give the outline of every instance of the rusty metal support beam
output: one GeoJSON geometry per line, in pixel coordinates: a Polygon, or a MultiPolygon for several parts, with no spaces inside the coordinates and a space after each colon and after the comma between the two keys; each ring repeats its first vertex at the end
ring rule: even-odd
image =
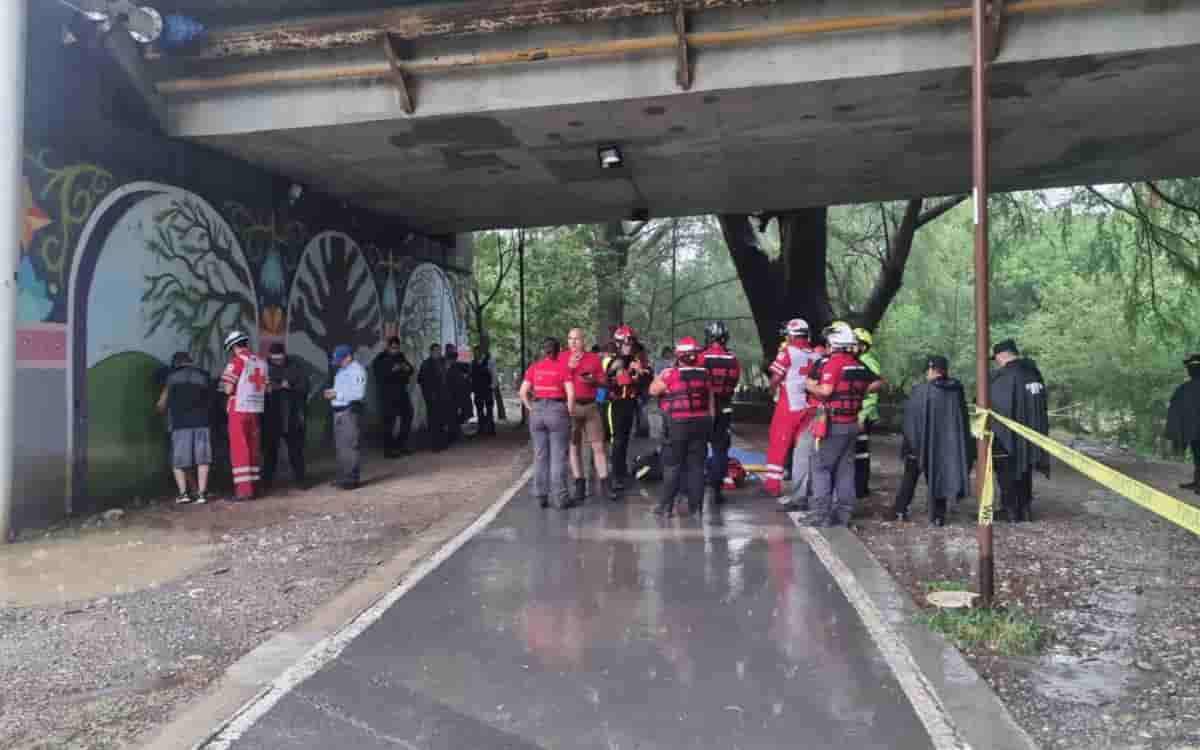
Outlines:
{"type": "Polygon", "coordinates": [[[986,4],[986,17],[984,25],[984,37],[983,55],[986,62],[990,63],[996,60],[1002,48],[1005,17],[1005,0],[988,0],[986,4]]]}
{"type": "Polygon", "coordinates": [[[690,90],[692,83],[692,74],[689,57],[687,30],[687,22],[686,11],[683,0],[678,0],[674,17],[674,23],[677,42],[677,60],[676,81],[683,90],[690,90]]]}
{"type": "Polygon", "coordinates": [[[407,83],[400,59],[390,34],[384,33],[380,39],[391,71],[391,79],[396,89],[402,110],[407,114],[413,114],[415,110],[415,102],[407,83]]]}
{"type": "MultiPolygon", "coordinates": [[[[333,50],[369,44],[383,31],[400,40],[496,33],[540,27],[603,22],[627,18],[669,15],[675,12],[679,0],[474,0],[347,14],[330,15],[269,24],[214,30],[201,45],[188,52],[172,52],[173,58],[206,59],[259,56],[291,51],[333,50]]],[[[684,0],[690,10],[772,5],[779,0],[684,0]]],[[[149,50],[150,57],[160,54],[155,50],[149,50]]]]}
{"type": "MultiPolygon", "coordinates": [[[[913,13],[878,16],[857,16],[801,21],[723,31],[685,33],[689,51],[833,33],[859,32],[936,26],[971,20],[971,7],[958,7],[913,13]]],[[[409,75],[443,72],[460,69],[578,58],[600,58],[678,49],[678,38],[673,34],[658,36],[521,49],[447,55],[399,61],[400,70],[409,75]]],[[[256,86],[287,85],[390,77],[394,71],[390,63],[358,63],[220,74],[173,79],[159,83],[158,90],[164,94],[195,93],[237,89],[256,86]]],[[[1015,0],[1007,6],[1007,15],[1047,13],[1096,8],[1120,3],[1126,0],[1015,0]]],[[[376,40],[379,34],[377,29],[371,39],[376,40]]]]}

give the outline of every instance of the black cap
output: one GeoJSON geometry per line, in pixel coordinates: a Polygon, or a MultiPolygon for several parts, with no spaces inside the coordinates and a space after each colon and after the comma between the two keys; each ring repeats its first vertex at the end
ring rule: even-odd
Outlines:
{"type": "Polygon", "coordinates": [[[1193,367],[1200,366],[1200,354],[1191,354],[1184,362],[1185,367],[1193,367]]]}
{"type": "Polygon", "coordinates": [[[1000,353],[1005,352],[1010,353],[1015,355],[1019,355],[1019,351],[1015,342],[1013,339],[1006,339],[993,346],[992,355],[994,357],[1000,353]]]}
{"type": "Polygon", "coordinates": [[[279,342],[275,342],[270,345],[269,352],[271,354],[285,354],[285,349],[283,343],[279,342]]]}
{"type": "Polygon", "coordinates": [[[946,357],[939,355],[930,355],[927,359],[927,369],[933,369],[948,373],[949,367],[949,363],[946,357]]]}

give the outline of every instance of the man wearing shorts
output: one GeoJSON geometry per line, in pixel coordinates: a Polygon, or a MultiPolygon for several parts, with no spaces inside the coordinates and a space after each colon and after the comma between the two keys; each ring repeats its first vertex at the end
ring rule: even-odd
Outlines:
{"type": "Polygon", "coordinates": [[[571,374],[575,395],[575,411],[571,421],[569,460],[574,483],[574,491],[570,501],[574,504],[582,503],[586,495],[586,483],[582,455],[583,444],[585,440],[590,446],[599,487],[598,494],[615,501],[617,497],[615,490],[609,485],[605,422],[600,406],[596,401],[597,390],[605,385],[605,374],[601,356],[586,349],[583,330],[574,327],[567,335],[568,349],[560,355],[560,361],[571,374]]]}
{"type": "Polygon", "coordinates": [[[173,356],[173,368],[166,379],[160,403],[164,404],[170,428],[173,472],[179,493],[176,502],[181,505],[193,502],[203,504],[207,502],[207,487],[212,455],[210,439],[210,421],[214,389],[209,373],[193,365],[192,357],[186,352],[179,352],[173,356]],[[197,493],[193,497],[188,490],[188,471],[195,468],[197,493]]]}

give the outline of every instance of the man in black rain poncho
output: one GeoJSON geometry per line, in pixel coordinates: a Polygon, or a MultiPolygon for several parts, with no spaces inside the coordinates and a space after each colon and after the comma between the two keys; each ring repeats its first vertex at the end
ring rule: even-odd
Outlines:
{"type": "Polygon", "coordinates": [[[932,356],[927,359],[926,382],[915,386],[905,406],[903,428],[903,454],[905,462],[905,472],[895,503],[896,521],[907,521],[909,508],[920,475],[924,474],[928,485],[930,523],[939,526],[945,525],[948,498],[965,498],[969,488],[968,474],[976,456],[975,443],[971,436],[963,386],[959,381],[948,376],[948,361],[943,356],[932,356]]]}
{"type": "MultiPolygon", "coordinates": [[[[993,358],[998,367],[992,374],[990,380],[991,405],[994,412],[1041,434],[1049,434],[1046,385],[1040,371],[1032,360],[1021,356],[1014,341],[1010,339],[998,343],[993,350],[993,358]]],[[[1009,521],[1031,521],[1032,473],[1035,468],[1049,478],[1049,456],[1043,450],[1014,434],[1011,430],[994,420],[989,423],[995,435],[993,449],[995,472],[1000,488],[1003,506],[1009,521]]]]}
{"type": "Polygon", "coordinates": [[[1180,485],[1181,489],[1187,489],[1200,493],[1200,354],[1193,354],[1183,362],[1191,379],[1177,388],[1170,401],[1167,419],[1167,436],[1173,444],[1176,451],[1182,451],[1190,447],[1193,456],[1194,470],[1192,482],[1180,485]]]}

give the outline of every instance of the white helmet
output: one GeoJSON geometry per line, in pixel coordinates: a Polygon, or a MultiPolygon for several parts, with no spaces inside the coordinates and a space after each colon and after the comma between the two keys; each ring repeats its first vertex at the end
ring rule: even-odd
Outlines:
{"type": "Polygon", "coordinates": [[[858,342],[853,330],[848,326],[844,324],[838,324],[832,326],[827,330],[826,339],[830,347],[834,349],[848,349],[854,347],[858,342]]]}
{"type": "Polygon", "coordinates": [[[786,325],[786,332],[788,336],[809,336],[810,330],[808,323],[803,318],[795,318],[788,321],[786,325]]]}
{"type": "Polygon", "coordinates": [[[234,330],[227,335],[224,341],[224,347],[225,351],[229,351],[235,346],[241,343],[249,343],[249,336],[245,333],[238,330],[234,330]]]}

